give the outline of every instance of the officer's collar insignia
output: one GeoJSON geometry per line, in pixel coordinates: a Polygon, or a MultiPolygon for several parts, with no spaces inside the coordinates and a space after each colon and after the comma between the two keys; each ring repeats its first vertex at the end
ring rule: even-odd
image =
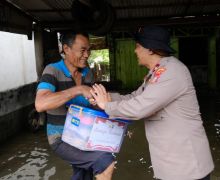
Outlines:
{"type": "Polygon", "coordinates": [[[151,83],[156,83],[160,77],[162,73],[166,71],[166,68],[164,67],[160,67],[156,69],[152,77],[149,81],[151,83]]]}

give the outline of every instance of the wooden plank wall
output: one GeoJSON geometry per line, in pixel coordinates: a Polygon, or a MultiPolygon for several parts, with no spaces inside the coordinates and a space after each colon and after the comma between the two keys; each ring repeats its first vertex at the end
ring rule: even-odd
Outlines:
{"type": "Polygon", "coordinates": [[[140,67],[138,64],[137,58],[135,52],[134,54],[135,46],[135,42],[131,39],[116,39],[115,42],[115,61],[114,59],[115,67],[115,79],[118,80],[122,81],[122,89],[130,90],[134,89],[138,86],[143,82],[143,78],[146,74],[147,72],[146,68],[140,67]]]}

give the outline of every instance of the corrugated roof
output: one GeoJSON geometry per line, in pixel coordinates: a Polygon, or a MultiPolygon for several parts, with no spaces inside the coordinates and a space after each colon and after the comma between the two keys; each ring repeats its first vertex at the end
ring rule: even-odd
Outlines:
{"type": "MultiPolygon", "coordinates": [[[[171,24],[186,24],[199,22],[202,23],[220,23],[220,16],[219,18],[220,11],[220,0],[105,0],[113,7],[113,11],[115,12],[115,20],[113,26],[114,30],[121,29],[132,28],[132,26],[136,26],[149,23],[154,24],[162,24],[166,25],[171,24]]],[[[23,11],[29,15],[43,25],[43,26],[58,30],[63,29],[70,28],[70,24],[74,24],[74,19],[71,13],[72,0],[6,0],[23,11]]],[[[77,0],[79,1],[88,3],[91,0],[77,0]]],[[[96,2],[99,0],[93,0],[96,2]]]]}

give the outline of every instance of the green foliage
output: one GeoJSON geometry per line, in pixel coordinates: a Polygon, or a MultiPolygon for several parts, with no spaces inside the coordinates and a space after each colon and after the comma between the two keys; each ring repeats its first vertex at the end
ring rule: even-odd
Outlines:
{"type": "Polygon", "coordinates": [[[90,64],[95,62],[101,64],[109,65],[109,50],[107,49],[103,49],[99,50],[93,50],[92,49],[91,54],[88,61],[89,63],[90,64]]]}

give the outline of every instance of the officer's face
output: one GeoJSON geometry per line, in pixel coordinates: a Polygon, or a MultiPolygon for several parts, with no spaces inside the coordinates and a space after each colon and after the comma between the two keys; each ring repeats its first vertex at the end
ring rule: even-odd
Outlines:
{"type": "Polygon", "coordinates": [[[138,60],[139,65],[148,67],[147,64],[148,66],[148,62],[149,54],[150,50],[145,48],[138,43],[136,43],[135,53],[136,53],[138,60]]]}
{"type": "Polygon", "coordinates": [[[90,54],[90,47],[89,40],[85,37],[81,35],[77,35],[75,40],[71,47],[66,46],[64,47],[66,59],[73,67],[82,68],[86,67],[87,65],[87,61],[90,54]]]}

